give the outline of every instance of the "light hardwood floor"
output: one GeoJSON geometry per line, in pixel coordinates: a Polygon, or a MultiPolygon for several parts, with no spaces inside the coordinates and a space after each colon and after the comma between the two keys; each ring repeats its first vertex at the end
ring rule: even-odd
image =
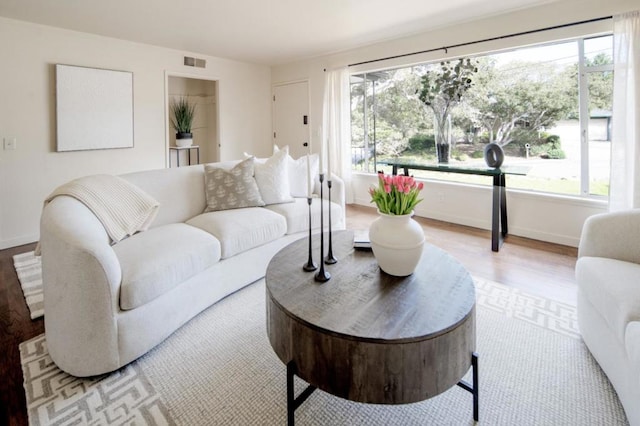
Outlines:
{"type": "MultiPolygon", "coordinates": [[[[576,299],[576,287],[574,271],[577,254],[577,248],[564,246],[508,235],[499,252],[492,252],[490,231],[453,224],[424,218],[416,217],[417,221],[422,225],[428,242],[448,252],[461,262],[473,276],[496,281],[535,294],[574,304],[576,299]]],[[[347,208],[347,229],[367,229],[369,225],[378,215],[373,207],[354,205],[347,208]]]]}
{"type": "MultiPolygon", "coordinates": [[[[416,218],[425,230],[427,241],[447,251],[461,262],[474,276],[492,280],[533,293],[569,303],[575,303],[576,291],[574,272],[577,249],[513,236],[508,236],[499,253],[492,252],[490,248],[490,232],[473,228],[422,218],[416,218]]],[[[23,253],[34,249],[35,243],[0,251],[0,425],[27,425],[26,408],[22,383],[22,373],[19,360],[18,344],[44,332],[44,319],[31,320],[20,287],[13,265],[12,257],[16,254],[23,253]]],[[[352,229],[366,229],[376,217],[375,209],[363,206],[347,206],[347,228],[352,229]]]]}

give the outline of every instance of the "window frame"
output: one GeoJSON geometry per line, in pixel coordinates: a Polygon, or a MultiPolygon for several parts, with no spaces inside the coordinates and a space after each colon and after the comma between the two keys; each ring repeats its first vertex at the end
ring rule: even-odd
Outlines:
{"type": "MultiPolygon", "coordinates": [[[[580,141],[580,172],[579,193],[573,194],[522,188],[517,189],[522,192],[557,197],[579,198],[587,200],[608,201],[608,195],[590,194],[589,151],[589,121],[588,74],[607,71],[613,72],[614,67],[613,63],[604,65],[592,66],[586,66],[584,47],[585,40],[613,35],[612,29],[605,30],[595,30],[564,38],[559,36],[530,43],[515,43],[508,47],[499,47],[489,50],[471,52],[467,54],[448,57],[433,57],[425,60],[400,62],[394,61],[393,65],[368,69],[356,68],[349,76],[360,76],[379,71],[384,71],[436,63],[443,61],[453,61],[460,58],[473,58],[511,52],[529,48],[536,48],[571,42],[576,42],[578,49],[578,102],[580,141]]],[[[369,138],[367,113],[366,78],[364,79],[365,89],[363,119],[365,150],[367,146],[374,146],[373,158],[376,158],[375,142],[368,143],[369,138]]],[[[474,186],[476,183],[467,183],[446,179],[438,179],[442,182],[474,186]]],[[[352,164],[352,173],[375,174],[375,172],[354,169],[352,164]]],[[[371,158],[366,152],[367,158],[371,158]]]]}

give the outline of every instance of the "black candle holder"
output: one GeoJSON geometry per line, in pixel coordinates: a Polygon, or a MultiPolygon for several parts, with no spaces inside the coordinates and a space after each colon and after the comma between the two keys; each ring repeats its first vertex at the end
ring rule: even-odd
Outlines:
{"type": "Polygon", "coordinates": [[[308,208],[309,211],[308,216],[309,227],[308,248],[308,259],[307,263],[303,266],[303,270],[309,272],[313,271],[317,269],[317,265],[313,262],[312,255],[312,227],[311,212],[312,198],[307,196],[308,208]]]}
{"type": "Polygon", "coordinates": [[[328,190],[328,202],[329,206],[328,213],[328,236],[329,240],[328,245],[328,253],[324,261],[327,264],[334,264],[338,261],[333,254],[332,245],[332,228],[331,199],[331,195],[332,181],[330,178],[327,182],[328,190]]]}
{"type": "Polygon", "coordinates": [[[320,189],[320,252],[320,268],[315,277],[315,281],[320,282],[327,282],[332,276],[326,271],[325,271],[323,259],[324,257],[324,233],[323,210],[323,191],[324,173],[319,173],[320,189]]]}

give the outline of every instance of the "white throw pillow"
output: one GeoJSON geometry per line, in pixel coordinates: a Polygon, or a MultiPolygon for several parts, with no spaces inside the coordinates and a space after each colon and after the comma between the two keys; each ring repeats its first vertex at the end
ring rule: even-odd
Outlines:
{"type": "MultiPolygon", "coordinates": [[[[305,155],[297,159],[293,159],[289,154],[288,159],[289,184],[292,197],[308,197],[308,175],[307,156],[305,155]]],[[[309,154],[309,161],[310,171],[313,193],[313,185],[319,172],[319,158],[317,154],[309,154]]],[[[285,150],[288,152],[288,145],[281,149],[276,145],[274,145],[274,153],[275,153],[285,150]]]]}
{"type": "Polygon", "coordinates": [[[290,190],[288,167],[288,149],[280,151],[264,161],[256,160],[254,174],[261,195],[266,205],[288,202],[292,202],[290,190]]]}
{"type": "MultiPolygon", "coordinates": [[[[308,197],[308,174],[307,157],[303,156],[295,160],[289,156],[289,178],[291,195],[294,197],[308,197]]],[[[319,164],[319,158],[317,154],[310,154],[309,158],[311,182],[312,187],[311,190],[313,193],[313,188],[314,182],[318,174],[319,164]]]]}

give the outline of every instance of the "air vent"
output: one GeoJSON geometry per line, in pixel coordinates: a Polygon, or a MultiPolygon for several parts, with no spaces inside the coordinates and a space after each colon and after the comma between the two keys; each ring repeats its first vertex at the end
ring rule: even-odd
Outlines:
{"type": "Polygon", "coordinates": [[[198,58],[184,56],[184,65],[187,66],[203,68],[207,67],[206,66],[206,60],[198,58]]]}

